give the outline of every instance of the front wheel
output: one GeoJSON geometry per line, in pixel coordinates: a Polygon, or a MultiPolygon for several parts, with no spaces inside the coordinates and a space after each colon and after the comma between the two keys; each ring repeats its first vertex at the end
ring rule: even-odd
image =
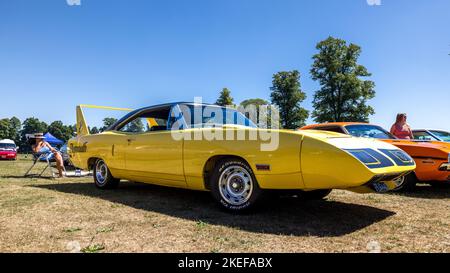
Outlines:
{"type": "Polygon", "coordinates": [[[94,167],[94,181],[97,188],[102,189],[110,189],[117,188],[120,181],[120,180],[113,177],[109,169],[106,164],[103,160],[97,160],[94,167]]]}
{"type": "Polygon", "coordinates": [[[396,182],[399,186],[392,191],[399,192],[404,192],[413,191],[416,187],[417,181],[417,177],[416,176],[413,172],[409,174],[396,179],[396,182]]]}
{"type": "Polygon", "coordinates": [[[218,162],[210,179],[210,189],[213,197],[225,210],[236,212],[240,212],[248,210],[254,207],[262,197],[263,191],[260,189],[252,170],[245,161],[234,159],[225,159],[218,162]]]}

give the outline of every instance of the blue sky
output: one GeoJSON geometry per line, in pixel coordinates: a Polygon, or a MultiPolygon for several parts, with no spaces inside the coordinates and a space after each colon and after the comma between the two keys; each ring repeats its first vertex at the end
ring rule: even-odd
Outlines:
{"type": "Polygon", "coordinates": [[[82,103],[136,108],[171,101],[192,101],[195,96],[202,96],[206,102],[214,102],[222,87],[229,87],[237,103],[251,97],[269,98],[272,75],[280,70],[300,70],[302,87],[308,96],[303,105],[310,110],[314,91],[318,89],[318,84],[310,79],[309,72],[316,43],[332,35],[360,45],[363,50],[360,62],[368,68],[376,84],[377,97],[370,102],[377,112],[370,120],[386,127],[390,126],[397,112],[408,112],[410,124],[415,127],[436,127],[450,130],[449,108],[450,96],[450,0],[421,1],[417,0],[381,0],[381,6],[369,6],[366,0],[310,0],[132,0],[81,0],[81,6],[68,6],[65,0],[0,0],[0,118],[15,116],[23,119],[32,115],[47,122],[58,120],[68,123],[75,123],[75,105],[82,103]]]}

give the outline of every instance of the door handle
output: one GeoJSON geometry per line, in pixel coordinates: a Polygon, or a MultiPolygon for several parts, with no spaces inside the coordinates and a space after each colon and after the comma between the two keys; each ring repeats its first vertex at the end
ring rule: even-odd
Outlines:
{"type": "Polygon", "coordinates": [[[137,139],[132,138],[128,138],[130,139],[127,139],[128,143],[130,143],[136,140],[137,139]]]}

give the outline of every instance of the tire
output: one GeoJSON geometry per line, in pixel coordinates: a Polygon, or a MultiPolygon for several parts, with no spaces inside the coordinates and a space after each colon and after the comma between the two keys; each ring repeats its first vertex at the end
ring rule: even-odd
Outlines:
{"type": "Polygon", "coordinates": [[[326,198],[332,191],[331,189],[327,189],[323,190],[319,190],[307,191],[302,191],[299,193],[299,197],[300,197],[307,200],[322,200],[326,198]]]}
{"type": "Polygon", "coordinates": [[[218,162],[215,167],[213,173],[210,178],[209,185],[210,190],[213,197],[222,208],[228,211],[236,213],[247,211],[255,207],[261,200],[263,195],[263,191],[259,186],[252,170],[244,161],[237,159],[225,159],[218,162]]]}
{"type": "Polygon", "coordinates": [[[402,177],[401,185],[392,191],[397,192],[409,192],[414,190],[418,181],[416,176],[414,172],[411,172],[411,173],[407,175],[402,177]]]}
{"type": "Polygon", "coordinates": [[[102,189],[113,189],[118,187],[120,180],[121,179],[114,178],[111,173],[105,162],[103,160],[99,159],[100,160],[97,160],[94,166],[94,181],[97,188],[102,189]]]}

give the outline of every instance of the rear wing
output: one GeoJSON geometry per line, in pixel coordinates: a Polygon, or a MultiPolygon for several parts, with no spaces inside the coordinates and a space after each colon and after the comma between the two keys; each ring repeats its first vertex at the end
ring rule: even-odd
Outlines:
{"type": "Polygon", "coordinates": [[[85,118],[83,110],[85,108],[101,109],[106,110],[110,110],[121,111],[130,112],[134,110],[135,109],[123,108],[114,107],[102,106],[90,105],[86,105],[82,104],[84,105],[78,105],[76,108],[77,132],[77,136],[83,136],[88,135],[90,134],[88,125],[85,118]]]}

